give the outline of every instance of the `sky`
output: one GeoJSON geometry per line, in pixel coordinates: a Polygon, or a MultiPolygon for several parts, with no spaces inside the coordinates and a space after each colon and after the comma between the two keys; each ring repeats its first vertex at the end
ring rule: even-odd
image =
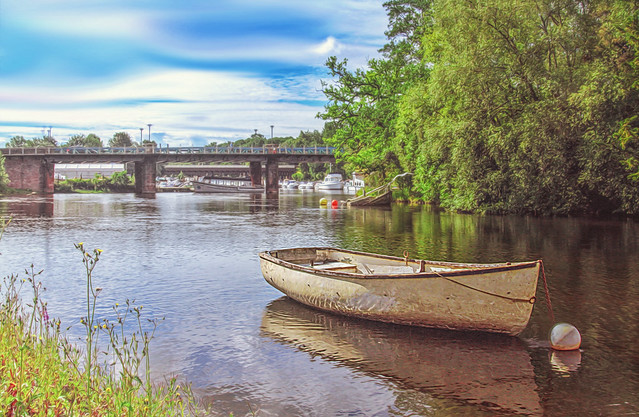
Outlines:
{"type": "Polygon", "coordinates": [[[321,90],[321,81],[331,81],[325,64],[327,57],[347,58],[351,69],[365,66],[369,59],[379,56],[378,51],[386,41],[384,33],[389,23],[381,0],[110,0],[0,0],[0,148],[16,134],[31,139],[50,134],[61,144],[73,135],[95,133],[106,143],[117,132],[127,132],[133,140],[150,138],[160,144],[175,146],[197,146],[246,138],[256,131],[268,137],[298,136],[301,131],[321,130],[325,122],[316,117],[327,101],[321,90]]]}

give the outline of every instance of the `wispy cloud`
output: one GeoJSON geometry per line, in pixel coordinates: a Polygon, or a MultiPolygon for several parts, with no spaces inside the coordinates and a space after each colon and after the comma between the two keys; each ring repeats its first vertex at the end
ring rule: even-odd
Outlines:
{"type": "Polygon", "coordinates": [[[327,77],[323,64],[330,55],[342,55],[356,65],[364,65],[383,43],[386,18],[380,2],[369,0],[306,2],[279,0],[264,2],[244,0],[186,0],[178,3],[166,0],[134,2],[127,1],[91,2],[76,0],[34,0],[27,2],[9,0],[3,3],[3,14],[0,18],[0,111],[4,120],[0,127],[0,142],[16,134],[31,137],[41,135],[40,126],[52,126],[54,135],[61,140],[72,134],[94,132],[107,139],[117,131],[129,131],[132,135],[148,123],[153,123],[153,137],[166,143],[181,143],[244,138],[257,129],[265,134],[275,124],[275,135],[297,135],[301,130],[320,129],[323,123],[314,117],[325,101],[320,89],[320,80],[327,77]]]}

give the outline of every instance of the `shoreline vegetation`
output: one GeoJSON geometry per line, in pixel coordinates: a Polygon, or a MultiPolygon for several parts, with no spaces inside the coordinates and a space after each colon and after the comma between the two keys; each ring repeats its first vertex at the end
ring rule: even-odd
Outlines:
{"type": "MultiPolygon", "coordinates": [[[[87,250],[82,242],[74,246],[80,252],[86,273],[86,315],[79,322],[86,332],[82,343],[73,343],[61,329],[61,321],[49,316],[47,305],[42,296],[45,289],[39,277],[42,272],[31,265],[23,275],[13,274],[4,278],[0,285],[0,405],[5,417],[36,416],[189,416],[203,415],[205,409],[197,404],[189,385],[172,376],[159,385],[151,380],[149,347],[159,320],[142,319],[143,306],[129,300],[122,305],[113,305],[113,319],[96,318],[95,312],[101,289],[93,282],[93,273],[102,253],[101,249],[87,250]]],[[[0,241],[11,219],[0,218],[0,241]]]]}
{"type": "Polygon", "coordinates": [[[54,191],[58,193],[71,193],[75,192],[82,193],[105,192],[135,192],[135,187],[133,178],[128,175],[126,171],[114,172],[110,177],[106,177],[96,174],[94,178],[85,179],[77,178],[58,180],[54,183],[54,191]]]}

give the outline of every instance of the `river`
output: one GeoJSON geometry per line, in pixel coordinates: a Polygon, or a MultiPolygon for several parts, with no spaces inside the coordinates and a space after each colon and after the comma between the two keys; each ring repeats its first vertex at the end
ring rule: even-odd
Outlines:
{"type": "Polygon", "coordinates": [[[441,212],[427,206],[394,205],[390,208],[322,209],[317,202],[324,194],[283,191],[275,200],[260,196],[163,193],[150,200],[127,194],[57,194],[53,196],[0,196],[0,215],[14,217],[0,244],[0,275],[23,272],[33,264],[45,285],[50,316],[60,317],[71,339],[82,336],[80,317],[84,316],[85,277],[80,253],[72,245],[81,241],[88,250],[104,250],[94,273],[95,284],[103,289],[99,297],[98,318],[113,318],[112,305],[131,299],[143,307],[143,318],[162,318],[151,345],[152,370],[156,380],[172,374],[191,382],[196,395],[215,410],[215,415],[300,416],[484,416],[496,415],[607,416],[639,414],[639,224],[631,220],[466,215],[441,212]],[[262,279],[257,254],[268,249],[316,245],[341,247],[401,256],[408,249],[410,257],[465,262],[492,262],[543,259],[556,321],[570,322],[581,331],[583,342],[580,352],[552,352],[546,337],[551,325],[541,284],[531,322],[521,337],[511,337],[429,330],[348,319],[311,310],[287,299],[262,279]]]}

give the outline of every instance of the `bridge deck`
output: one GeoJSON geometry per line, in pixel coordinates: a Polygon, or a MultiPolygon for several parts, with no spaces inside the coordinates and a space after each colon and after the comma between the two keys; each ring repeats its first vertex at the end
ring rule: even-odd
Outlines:
{"type": "Polygon", "coordinates": [[[265,189],[267,193],[278,192],[278,167],[279,163],[296,164],[304,162],[313,163],[334,163],[336,148],[324,146],[304,147],[234,147],[230,146],[200,147],[156,147],[151,144],[140,147],[104,147],[100,148],[82,147],[41,147],[19,148],[0,148],[5,160],[5,168],[9,177],[11,187],[34,190],[44,193],[53,193],[54,170],[55,164],[66,163],[84,163],[117,162],[134,164],[136,191],[145,194],[155,194],[155,180],[157,163],[194,163],[237,162],[250,163],[249,171],[253,182],[260,183],[262,176],[262,165],[266,166],[265,189]]]}

